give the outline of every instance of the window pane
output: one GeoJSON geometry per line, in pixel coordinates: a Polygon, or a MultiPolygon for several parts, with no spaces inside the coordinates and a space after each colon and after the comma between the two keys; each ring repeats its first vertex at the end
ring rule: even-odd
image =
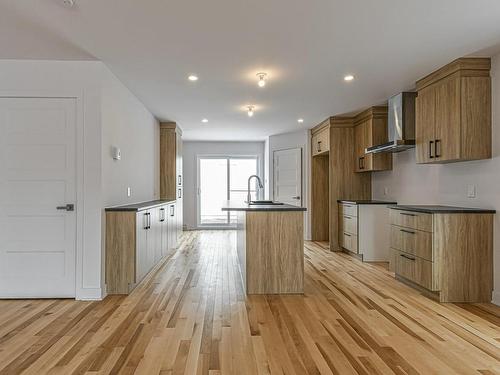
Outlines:
{"type": "MultiPolygon", "coordinates": [[[[234,190],[247,191],[247,183],[249,176],[257,174],[257,159],[255,158],[241,159],[230,159],[230,190],[234,190]]],[[[251,181],[251,190],[256,190],[257,186],[256,178],[251,181]]],[[[246,200],[246,195],[244,195],[244,200],[246,200]]]]}
{"type": "Polygon", "coordinates": [[[228,224],[228,213],[221,210],[223,201],[227,200],[227,159],[200,159],[200,224],[228,224]]]}

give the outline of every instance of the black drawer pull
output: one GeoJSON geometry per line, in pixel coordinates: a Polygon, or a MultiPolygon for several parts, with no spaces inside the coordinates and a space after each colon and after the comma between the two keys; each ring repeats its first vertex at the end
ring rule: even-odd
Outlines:
{"type": "Polygon", "coordinates": [[[414,234],[412,235],[416,234],[415,232],[402,229],[400,229],[400,231],[408,234],[414,234]]]}
{"type": "Polygon", "coordinates": [[[351,237],[351,235],[346,233],[344,233],[344,237],[345,236],[351,237]]]}
{"type": "Polygon", "coordinates": [[[352,218],[348,216],[344,216],[344,219],[352,219],[352,218]]]}
{"type": "Polygon", "coordinates": [[[406,259],[413,261],[417,260],[416,259],[412,257],[406,256],[408,255],[400,254],[400,256],[406,259]]]}

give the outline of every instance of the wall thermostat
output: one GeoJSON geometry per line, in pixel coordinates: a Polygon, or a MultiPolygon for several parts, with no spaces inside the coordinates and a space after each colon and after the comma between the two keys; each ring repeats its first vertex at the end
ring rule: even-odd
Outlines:
{"type": "Polygon", "coordinates": [[[121,151],[119,147],[113,146],[112,149],[112,158],[115,160],[121,160],[121,151]]]}

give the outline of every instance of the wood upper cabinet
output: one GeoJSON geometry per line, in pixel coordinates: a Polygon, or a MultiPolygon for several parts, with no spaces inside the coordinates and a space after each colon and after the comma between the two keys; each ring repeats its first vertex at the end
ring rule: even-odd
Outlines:
{"type": "Polygon", "coordinates": [[[182,135],[181,130],[177,127],[175,123],[160,123],[160,199],[176,200],[182,198],[182,186],[183,182],[182,169],[182,135]]]}
{"type": "Polygon", "coordinates": [[[480,58],[463,58],[455,61],[417,82],[418,96],[416,100],[416,155],[418,163],[441,163],[491,158],[491,83],[489,74],[490,68],[490,59],[480,58]]]}
{"type": "Polygon", "coordinates": [[[324,123],[311,130],[311,139],[312,155],[314,156],[328,153],[330,149],[330,136],[329,125],[326,123],[324,123]]]}
{"type": "Polygon", "coordinates": [[[380,106],[378,107],[372,107],[356,116],[354,120],[355,156],[355,172],[364,172],[388,170],[392,170],[392,154],[388,153],[370,154],[365,153],[366,148],[376,145],[388,142],[387,123],[387,106],[380,106]]]}

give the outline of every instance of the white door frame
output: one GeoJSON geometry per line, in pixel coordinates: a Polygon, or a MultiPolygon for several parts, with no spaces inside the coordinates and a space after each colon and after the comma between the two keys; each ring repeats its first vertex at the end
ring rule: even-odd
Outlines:
{"type": "MultiPolygon", "coordinates": [[[[235,225],[225,224],[215,224],[205,225],[201,224],[200,216],[201,212],[200,203],[200,159],[256,159],[257,163],[257,174],[264,182],[261,167],[261,159],[259,155],[239,155],[217,154],[196,154],[196,185],[195,189],[196,201],[196,229],[234,229],[237,227],[235,225]]],[[[230,167],[228,163],[228,169],[227,173],[229,179],[230,178],[230,167]]],[[[228,195],[229,193],[229,180],[228,181],[228,195]]]]}
{"type": "Polygon", "coordinates": [[[0,98],[21,98],[58,99],[74,99],[76,106],[75,120],[76,132],[76,139],[75,158],[76,162],[75,169],[76,179],[75,183],[76,191],[75,213],[76,217],[76,233],[75,256],[75,299],[81,299],[79,294],[80,290],[84,288],[83,283],[83,246],[84,240],[83,236],[84,222],[84,201],[85,197],[84,186],[84,133],[85,133],[84,124],[83,108],[84,96],[83,91],[73,90],[58,90],[55,92],[51,90],[33,91],[30,90],[26,91],[8,91],[2,90],[0,93],[0,98]]]}

